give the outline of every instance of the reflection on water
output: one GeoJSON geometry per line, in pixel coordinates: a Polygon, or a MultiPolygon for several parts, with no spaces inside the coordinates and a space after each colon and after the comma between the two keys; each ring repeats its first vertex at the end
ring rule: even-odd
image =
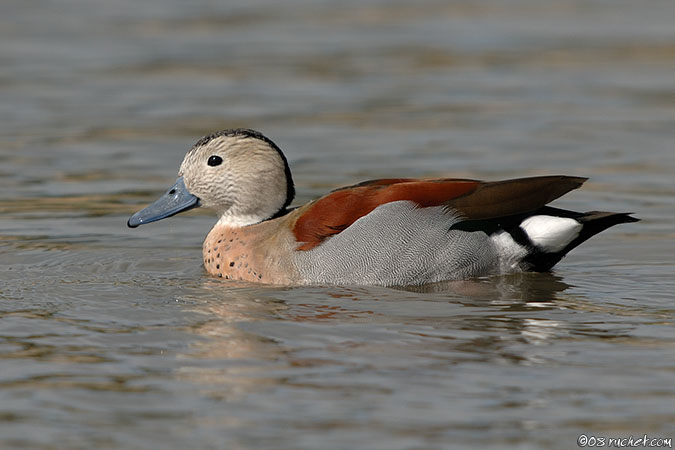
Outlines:
{"type": "Polygon", "coordinates": [[[580,433],[599,436],[670,435],[673,421],[673,260],[675,103],[673,1],[630,2],[509,0],[335,3],[325,2],[180,2],[80,1],[38,4],[11,0],[0,4],[0,186],[0,448],[363,448],[571,448],[580,433]],[[201,241],[215,220],[207,211],[195,211],[132,233],[125,226],[128,215],[156,197],[173,180],[184,152],[204,133],[235,126],[259,128],[283,147],[292,166],[300,204],[339,186],[378,177],[451,176],[493,179],[556,173],[590,176],[590,183],[561,200],[560,206],[581,210],[633,211],[644,221],[607,231],[579,248],[559,264],[554,274],[527,274],[399,289],[351,286],[280,287],[233,283],[209,277],[201,267],[201,241]]]}
{"type": "MultiPolygon", "coordinates": [[[[556,276],[527,274],[513,280],[499,279],[464,283],[457,289],[421,295],[380,288],[347,287],[263,288],[243,284],[223,290],[220,281],[205,280],[203,294],[191,300],[190,311],[200,313],[205,318],[190,330],[204,339],[194,343],[179,359],[184,364],[178,371],[180,379],[198,386],[205,397],[231,406],[208,420],[235,433],[255,420],[269,420],[273,431],[302,422],[304,432],[313,438],[335,429],[357,436],[364,423],[380,438],[393,433],[418,440],[420,434],[431,440],[462,439],[467,430],[506,433],[506,425],[520,432],[545,429],[550,420],[562,420],[573,410],[578,426],[604,430],[606,421],[597,415],[598,411],[622,405],[622,392],[642,370],[630,369],[612,347],[643,348],[648,355],[638,358],[644,363],[667,342],[659,339],[649,341],[635,335],[635,326],[626,321],[612,324],[612,313],[588,311],[589,299],[567,293],[568,286],[556,276]],[[575,381],[584,367],[597,375],[579,385],[575,381]],[[511,418],[488,426],[491,417],[503,415],[511,418]],[[579,405],[589,409],[584,414],[577,410],[579,405]]],[[[653,432],[664,429],[654,425],[671,416],[652,387],[636,396],[656,408],[647,420],[614,420],[624,430],[645,427],[653,432]]],[[[661,365],[648,363],[654,371],[661,365]]]]}

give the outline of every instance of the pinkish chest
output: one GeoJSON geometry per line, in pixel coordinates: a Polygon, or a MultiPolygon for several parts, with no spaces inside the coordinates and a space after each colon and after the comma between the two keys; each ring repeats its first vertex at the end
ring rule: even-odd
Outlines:
{"type": "Polygon", "coordinates": [[[203,259],[205,268],[210,274],[228,279],[265,282],[265,273],[258,263],[259,259],[255,252],[255,245],[253,237],[241,229],[219,228],[214,228],[207,237],[203,245],[203,259]]]}

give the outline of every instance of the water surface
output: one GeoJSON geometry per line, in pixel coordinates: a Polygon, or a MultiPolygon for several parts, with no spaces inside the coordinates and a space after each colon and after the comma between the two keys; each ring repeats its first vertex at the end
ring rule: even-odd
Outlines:
{"type": "Polygon", "coordinates": [[[675,157],[675,5],[670,1],[562,1],[392,2],[257,1],[253,2],[105,1],[29,2],[10,0],[0,4],[0,254],[0,448],[146,449],[275,448],[302,449],[575,448],[578,435],[675,437],[674,349],[675,157]],[[298,205],[339,186],[377,177],[454,176],[490,179],[558,173],[591,177],[585,187],[556,202],[557,206],[581,210],[635,211],[641,223],[619,226],[591,240],[560,263],[553,274],[529,274],[438,285],[412,291],[356,286],[275,287],[234,283],[209,277],[201,267],[201,241],[215,220],[206,212],[193,212],[135,230],[126,229],[126,218],[171,185],[184,152],[203,134],[235,126],[258,128],[284,148],[295,175],[298,205]]]}

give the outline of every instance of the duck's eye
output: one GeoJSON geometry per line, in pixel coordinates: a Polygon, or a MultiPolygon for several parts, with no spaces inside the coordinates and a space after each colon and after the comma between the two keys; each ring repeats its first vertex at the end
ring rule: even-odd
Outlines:
{"type": "Polygon", "coordinates": [[[209,157],[207,164],[210,166],[217,166],[221,164],[222,163],[222,159],[221,157],[216,155],[213,155],[209,157]]]}

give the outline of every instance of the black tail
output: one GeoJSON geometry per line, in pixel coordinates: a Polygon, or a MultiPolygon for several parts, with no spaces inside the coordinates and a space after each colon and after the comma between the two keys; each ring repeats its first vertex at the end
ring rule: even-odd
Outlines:
{"type": "Polygon", "coordinates": [[[531,266],[531,270],[542,272],[548,271],[556,264],[570,251],[593,236],[615,225],[626,223],[636,222],[640,220],[629,215],[633,213],[619,213],[596,211],[582,213],[549,207],[544,207],[537,211],[536,214],[543,214],[574,219],[583,225],[579,235],[562,250],[554,253],[550,253],[540,250],[536,247],[532,248],[531,252],[525,259],[531,266]]]}

